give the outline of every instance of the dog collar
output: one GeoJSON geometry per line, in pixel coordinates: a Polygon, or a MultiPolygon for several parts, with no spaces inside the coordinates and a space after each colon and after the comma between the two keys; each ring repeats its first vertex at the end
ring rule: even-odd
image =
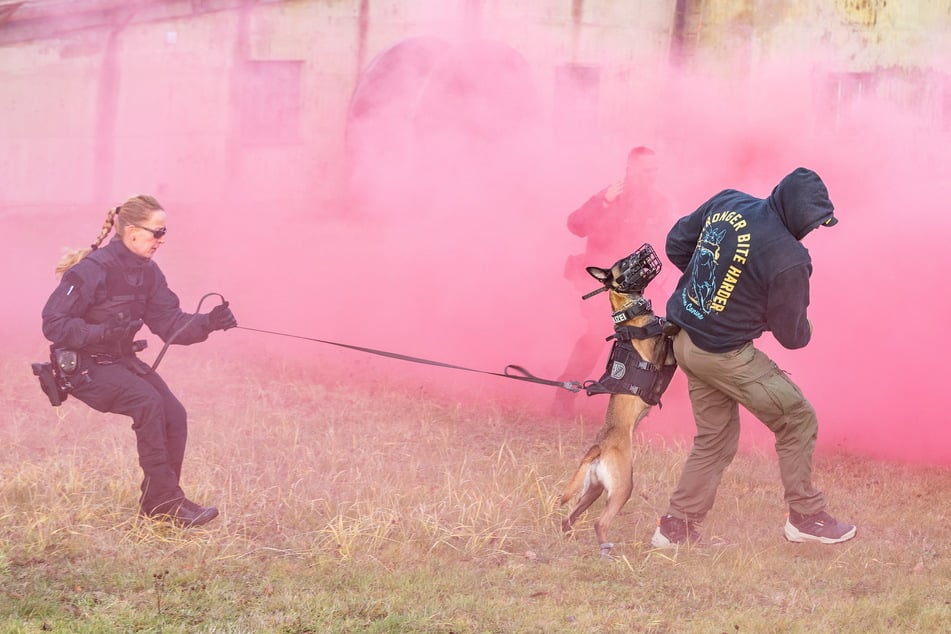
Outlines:
{"type": "Polygon", "coordinates": [[[616,325],[624,322],[638,316],[652,312],[652,306],[650,300],[641,297],[632,304],[620,311],[612,313],[612,320],[616,325]]]}

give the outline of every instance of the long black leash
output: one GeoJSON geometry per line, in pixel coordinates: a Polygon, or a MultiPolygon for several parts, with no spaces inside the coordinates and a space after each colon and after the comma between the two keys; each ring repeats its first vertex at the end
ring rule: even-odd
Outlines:
{"type": "MultiPolygon", "coordinates": [[[[484,374],[562,388],[574,392],[579,392],[583,387],[581,383],[576,381],[567,381],[563,382],[536,377],[520,365],[507,365],[502,373],[492,372],[386,351],[281,332],[237,325],[236,328],[249,331],[311,341],[340,347],[395,359],[417,363],[484,374]],[[519,373],[513,375],[510,371],[519,373]]],[[[224,304],[227,301],[220,293],[210,292],[201,297],[192,319],[185,323],[168,339],[152,365],[152,371],[156,369],[170,346],[180,334],[200,312],[203,302],[210,296],[218,296],[224,304]]]]}
{"type": "Polygon", "coordinates": [[[226,303],[225,298],[220,293],[214,292],[209,292],[202,296],[199,301],[194,313],[191,318],[176,330],[168,339],[154,361],[151,368],[154,372],[166,353],[169,347],[177,338],[191,323],[199,314],[203,303],[209,296],[216,296],[220,298],[222,303],[226,303]]]}
{"type": "Polygon", "coordinates": [[[256,332],[316,342],[345,348],[353,350],[410,362],[484,374],[562,388],[576,393],[582,389],[582,383],[575,381],[568,381],[564,382],[546,379],[535,376],[521,366],[511,364],[506,366],[502,373],[480,370],[443,362],[365,347],[331,341],[310,337],[274,331],[243,326],[239,326],[235,328],[256,332]],[[513,375],[510,371],[519,373],[513,375]]]}

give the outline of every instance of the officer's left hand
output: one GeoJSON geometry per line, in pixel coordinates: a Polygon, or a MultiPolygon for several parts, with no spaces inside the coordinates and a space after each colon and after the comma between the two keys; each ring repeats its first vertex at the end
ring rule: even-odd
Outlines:
{"type": "Polygon", "coordinates": [[[229,307],[229,303],[225,301],[211,310],[209,314],[209,325],[212,331],[219,330],[226,330],[237,326],[236,318],[229,307]]]}

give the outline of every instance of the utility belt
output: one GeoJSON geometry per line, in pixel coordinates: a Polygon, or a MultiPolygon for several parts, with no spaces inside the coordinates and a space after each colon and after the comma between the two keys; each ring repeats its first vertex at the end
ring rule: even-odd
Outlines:
{"type": "Polygon", "coordinates": [[[31,363],[33,374],[37,376],[42,390],[48,398],[52,406],[59,406],[68,398],[68,394],[74,389],[90,382],[89,370],[91,365],[110,365],[131,359],[138,361],[134,355],[147,347],[147,340],[137,340],[130,343],[130,355],[116,355],[104,353],[91,353],[68,349],[52,349],[49,363],[31,363]]]}

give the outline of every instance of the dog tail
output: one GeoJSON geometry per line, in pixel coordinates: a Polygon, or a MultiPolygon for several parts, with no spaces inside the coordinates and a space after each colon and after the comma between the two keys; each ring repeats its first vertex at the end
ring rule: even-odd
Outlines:
{"type": "Polygon", "coordinates": [[[587,452],[564,492],[559,499],[559,504],[564,505],[574,496],[581,487],[587,474],[588,468],[601,454],[601,445],[595,444],[587,452]]]}

